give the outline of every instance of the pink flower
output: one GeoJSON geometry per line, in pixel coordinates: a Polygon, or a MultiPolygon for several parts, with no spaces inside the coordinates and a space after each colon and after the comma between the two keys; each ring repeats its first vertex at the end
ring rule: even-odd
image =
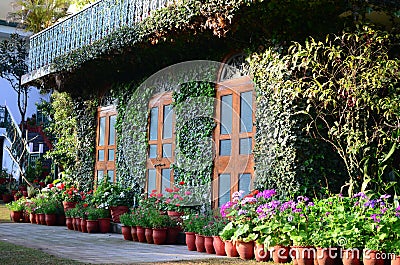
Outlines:
{"type": "Polygon", "coordinates": [[[191,195],[191,192],[189,191],[185,191],[185,195],[191,195]]]}
{"type": "Polygon", "coordinates": [[[174,194],[173,198],[176,199],[178,199],[180,196],[178,194],[174,194]]]}
{"type": "Polygon", "coordinates": [[[168,198],[166,201],[166,203],[170,203],[171,201],[172,200],[168,198]]]}

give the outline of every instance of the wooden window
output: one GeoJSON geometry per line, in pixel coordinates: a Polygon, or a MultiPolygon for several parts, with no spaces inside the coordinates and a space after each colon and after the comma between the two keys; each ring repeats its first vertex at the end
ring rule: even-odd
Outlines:
{"type": "Polygon", "coordinates": [[[157,190],[157,192],[165,193],[165,188],[170,188],[173,184],[173,173],[170,167],[171,164],[174,160],[174,117],[172,105],[172,92],[167,92],[154,96],[149,103],[148,138],[147,169],[147,176],[146,189],[149,194],[153,190],[157,190]]]}
{"type": "Polygon", "coordinates": [[[246,76],[222,82],[218,84],[217,89],[216,118],[218,125],[214,133],[214,138],[216,145],[216,154],[214,166],[213,183],[213,203],[214,207],[219,207],[230,200],[232,193],[239,190],[244,190],[247,194],[250,190],[252,185],[254,174],[254,158],[253,153],[255,128],[254,124],[255,116],[254,112],[255,108],[255,97],[253,85],[250,78],[246,76]]]}
{"type": "Polygon", "coordinates": [[[107,107],[99,107],[97,116],[98,126],[97,130],[96,151],[95,178],[98,183],[106,178],[111,182],[116,182],[115,158],[116,160],[116,133],[115,129],[116,117],[117,113],[115,107],[116,106],[109,106],[107,107]]]}

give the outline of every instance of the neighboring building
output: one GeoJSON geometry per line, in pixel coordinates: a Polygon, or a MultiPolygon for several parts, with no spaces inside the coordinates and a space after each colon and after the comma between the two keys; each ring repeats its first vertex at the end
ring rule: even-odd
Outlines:
{"type": "MultiPolygon", "coordinates": [[[[299,27],[308,32],[299,32],[287,25],[285,18],[276,16],[277,23],[270,23],[266,2],[250,1],[246,4],[236,0],[232,5],[210,6],[211,11],[204,7],[182,6],[165,1],[116,1],[105,0],[97,2],[65,20],[31,37],[30,42],[30,71],[23,82],[67,92],[76,100],[98,98],[96,130],[94,165],[89,163],[90,179],[95,182],[107,178],[111,181],[125,181],[149,193],[153,190],[161,192],[183,179],[195,185],[204,184],[212,190],[212,201],[214,206],[219,206],[228,201],[233,192],[240,190],[247,192],[252,189],[260,161],[255,161],[253,152],[256,135],[256,95],[254,85],[246,69],[244,50],[253,49],[265,42],[264,35],[273,38],[268,31],[278,32],[277,28],[298,38],[312,34],[326,34],[314,25],[299,27]],[[211,60],[225,63],[207,65],[214,75],[208,81],[215,81],[212,105],[197,105],[197,110],[189,108],[185,113],[172,106],[177,99],[172,92],[190,97],[190,93],[172,87],[177,84],[167,78],[181,77],[186,70],[189,81],[193,81],[191,72],[202,62],[172,66],[189,60],[211,60]],[[212,117],[215,121],[215,128],[205,139],[212,140],[215,146],[205,140],[194,147],[200,155],[184,149],[203,137],[207,121],[189,115],[196,111],[211,110],[212,117]],[[211,159],[200,162],[205,168],[192,168],[204,155],[211,159]],[[166,69],[165,74],[158,71],[171,66],[172,76],[166,69]],[[182,140],[182,134],[191,140],[185,144],[182,140]],[[186,133],[183,128],[188,125],[192,131],[186,133]],[[130,84],[127,94],[123,84],[130,84]],[[192,155],[192,160],[182,157],[192,155]],[[116,128],[119,119],[120,129],[116,128]],[[198,181],[199,176],[206,178],[198,181]],[[174,17],[180,18],[176,23],[174,17]]],[[[316,11],[307,10],[312,17],[303,18],[301,9],[296,13],[299,25],[306,20],[319,20],[320,24],[330,29],[333,20],[346,10],[343,6],[326,6],[327,14],[320,14],[316,11]]],[[[201,95],[207,87],[198,90],[201,95]]]]}

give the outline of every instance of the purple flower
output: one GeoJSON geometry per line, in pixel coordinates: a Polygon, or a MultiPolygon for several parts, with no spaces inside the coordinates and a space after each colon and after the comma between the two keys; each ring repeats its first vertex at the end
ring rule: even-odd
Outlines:
{"type": "Polygon", "coordinates": [[[384,208],[380,210],[383,215],[388,209],[386,208],[384,208]]]}
{"type": "Polygon", "coordinates": [[[367,201],[365,204],[364,202],[364,207],[367,207],[374,208],[376,204],[378,201],[379,200],[371,200],[367,201]]]}
{"type": "Polygon", "coordinates": [[[298,202],[305,202],[309,201],[309,198],[302,196],[298,196],[297,199],[298,202]]]}
{"type": "Polygon", "coordinates": [[[353,198],[355,198],[359,197],[365,199],[367,199],[368,198],[365,193],[361,192],[358,193],[354,195],[353,194],[353,198]]]}
{"type": "Polygon", "coordinates": [[[302,209],[300,208],[296,208],[292,211],[295,213],[303,212],[302,211],[302,209]]]}
{"type": "Polygon", "coordinates": [[[330,215],[332,213],[330,212],[326,212],[325,215],[326,216],[330,215]]]}
{"type": "Polygon", "coordinates": [[[239,217],[240,215],[244,215],[248,213],[248,211],[246,210],[240,209],[238,212],[239,217]]]}
{"type": "Polygon", "coordinates": [[[377,214],[373,214],[369,217],[374,220],[374,222],[380,223],[378,222],[382,221],[378,218],[381,216],[377,214]]]}
{"type": "Polygon", "coordinates": [[[257,199],[253,197],[246,197],[242,200],[241,204],[244,205],[247,203],[250,203],[257,202],[257,199]]]}
{"type": "Polygon", "coordinates": [[[296,205],[294,201],[289,201],[285,202],[281,205],[280,210],[282,212],[290,208],[293,209],[297,206],[296,205]]]}
{"type": "Polygon", "coordinates": [[[400,211],[400,207],[399,205],[396,209],[396,211],[400,211]]]}
{"type": "Polygon", "coordinates": [[[311,207],[315,205],[313,202],[309,202],[308,205],[308,207],[311,207]]]}
{"type": "Polygon", "coordinates": [[[275,195],[276,195],[276,191],[273,189],[271,190],[265,190],[261,192],[259,192],[256,196],[256,198],[261,198],[261,197],[266,199],[270,198],[275,195]]]}
{"type": "Polygon", "coordinates": [[[388,199],[392,196],[388,194],[384,194],[386,195],[383,195],[379,198],[384,200],[387,199],[388,199]]]}
{"type": "Polygon", "coordinates": [[[233,206],[235,204],[230,201],[228,201],[228,202],[221,206],[220,212],[222,217],[226,217],[227,215],[227,210],[233,206]]]}

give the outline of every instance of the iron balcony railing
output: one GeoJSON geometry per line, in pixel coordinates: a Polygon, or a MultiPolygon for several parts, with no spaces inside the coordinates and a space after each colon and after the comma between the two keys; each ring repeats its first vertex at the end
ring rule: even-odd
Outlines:
{"type": "Polygon", "coordinates": [[[149,16],[151,11],[159,9],[168,5],[171,0],[101,0],[94,3],[81,11],[54,25],[30,37],[29,64],[29,72],[37,70],[50,65],[56,57],[63,55],[102,39],[122,27],[128,26],[129,27],[149,16]]]}

